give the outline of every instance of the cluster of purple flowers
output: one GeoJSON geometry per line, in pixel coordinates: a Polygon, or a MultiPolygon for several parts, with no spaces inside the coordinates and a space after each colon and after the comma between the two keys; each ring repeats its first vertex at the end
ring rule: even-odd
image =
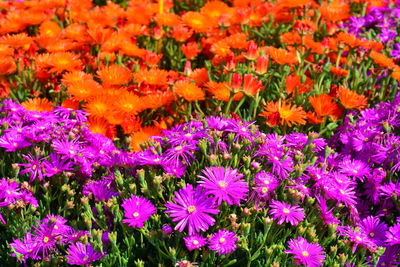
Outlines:
{"type": "Polygon", "coordinates": [[[44,219],[42,220],[27,233],[22,241],[16,238],[10,245],[14,251],[12,255],[18,258],[22,262],[26,262],[29,258],[38,260],[48,258],[59,253],[58,246],[69,246],[68,249],[67,262],[74,265],[86,265],[103,257],[103,254],[94,251],[94,250],[88,242],[85,246],[79,240],[86,238],[91,235],[86,231],[77,231],[66,224],[67,220],[60,216],[53,215],[49,215],[44,219]]]}
{"type": "MultiPolygon", "coordinates": [[[[379,246],[387,248],[379,261],[388,265],[396,263],[396,256],[400,250],[400,224],[399,211],[400,183],[397,178],[400,168],[400,96],[392,102],[380,104],[377,108],[364,110],[360,113],[349,113],[335,135],[328,141],[315,134],[290,133],[284,136],[261,133],[253,123],[211,116],[203,121],[192,121],[164,131],[163,136],[156,137],[145,151],[133,153],[121,151],[115,147],[112,141],[100,135],[92,134],[85,125],[85,113],[57,107],[53,112],[36,112],[28,111],[11,101],[5,101],[1,111],[6,115],[0,119],[5,128],[0,137],[0,146],[9,152],[24,151],[23,161],[16,166],[22,169],[19,174],[32,183],[43,183],[48,178],[58,175],[74,175],[85,178],[78,180],[81,195],[93,198],[96,207],[89,207],[89,212],[107,213],[107,227],[116,229],[116,224],[121,221],[133,228],[152,227],[160,221],[158,211],[166,208],[165,212],[174,225],[173,229],[167,225],[162,226],[162,232],[170,238],[175,230],[189,250],[208,248],[218,254],[229,254],[237,249],[237,241],[244,237],[238,223],[227,224],[227,214],[241,210],[246,216],[269,213],[275,222],[273,227],[295,228],[318,222],[322,225],[340,225],[336,229],[338,235],[352,243],[354,253],[360,246],[375,254],[379,246]],[[121,187],[124,178],[116,179],[117,173],[123,170],[134,176],[132,188],[142,187],[133,192],[121,187]],[[149,192],[149,187],[159,185],[157,192],[149,192]],[[33,148],[31,152],[26,152],[29,147],[33,148]],[[118,213],[120,206],[124,212],[118,213]]],[[[68,246],[67,258],[71,264],[88,264],[104,256],[95,251],[91,245],[82,243],[82,237],[89,236],[88,232],[75,230],[66,225],[67,220],[58,216],[50,215],[27,233],[23,241],[16,239],[11,245],[20,260],[43,259],[59,252],[57,246],[68,246]]],[[[287,253],[293,254],[296,262],[309,266],[320,266],[325,258],[323,249],[317,242],[308,243],[306,239],[300,236],[289,241],[287,253]]],[[[19,189],[18,183],[3,178],[0,182],[1,188],[9,188],[0,193],[0,207],[21,201],[37,207],[37,202],[28,189],[19,189]]]]}
{"type": "Polygon", "coordinates": [[[353,34],[357,35],[358,37],[377,38],[391,48],[391,56],[396,59],[400,59],[400,44],[395,40],[399,33],[398,31],[400,24],[400,1],[396,1],[392,6],[388,5],[384,7],[374,7],[370,8],[369,12],[364,16],[358,17],[352,16],[345,25],[348,31],[353,34]]]}
{"type": "MultiPolygon", "coordinates": [[[[13,180],[2,178],[0,181],[0,207],[14,207],[15,209],[19,208],[23,208],[29,204],[36,209],[38,206],[38,200],[34,197],[32,192],[26,188],[22,187],[20,184],[13,180]]],[[[6,222],[0,212],[0,222],[6,225],[6,222]]],[[[26,187],[29,185],[25,184],[23,185],[26,187]]]]}

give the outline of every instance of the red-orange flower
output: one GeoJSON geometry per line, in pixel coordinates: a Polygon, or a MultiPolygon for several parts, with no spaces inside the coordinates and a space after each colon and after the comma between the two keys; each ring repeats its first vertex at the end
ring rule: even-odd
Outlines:
{"type": "Polygon", "coordinates": [[[47,111],[52,111],[53,109],[53,103],[48,100],[44,98],[32,98],[20,104],[26,109],[32,111],[40,111],[38,112],[47,111]]]}
{"type": "Polygon", "coordinates": [[[130,146],[131,150],[136,152],[142,150],[140,144],[141,144],[149,140],[152,136],[156,136],[161,135],[161,130],[157,127],[151,126],[143,127],[143,128],[137,132],[133,133],[130,137],[131,139],[130,146]]]}
{"type": "Polygon", "coordinates": [[[331,116],[335,119],[336,119],[341,116],[340,115],[340,109],[338,105],[334,102],[331,96],[324,94],[320,94],[322,95],[315,96],[311,96],[309,97],[309,101],[318,116],[331,116]]]}
{"type": "Polygon", "coordinates": [[[313,82],[310,78],[306,77],[304,84],[302,83],[301,82],[301,76],[300,76],[293,73],[286,77],[286,92],[290,94],[295,92],[297,86],[297,94],[301,94],[306,93],[312,90],[313,86],[313,82]]]}
{"type": "Polygon", "coordinates": [[[292,125],[303,124],[303,126],[306,122],[306,114],[302,107],[298,107],[295,105],[291,106],[288,104],[280,100],[277,102],[268,102],[264,109],[265,111],[259,114],[261,116],[266,118],[270,126],[275,126],[279,124],[287,124],[290,128],[292,125]]]}
{"type": "Polygon", "coordinates": [[[99,77],[106,86],[115,85],[121,85],[129,83],[131,79],[131,71],[127,68],[123,66],[117,65],[110,65],[112,66],[108,66],[100,68],[101,69],[97,71],[98,78],[99,77]]]}
{"type": "Polygon", "coordinates": [[[191,81],[179,81],[175,83],[174,88],[174,92],[185,99],[190,102],[198,100],[204,100],[205,98],[205,94],[202,89],[195,84],[190,82],[191,81]]]}
{"type": "Polygon", "coordinates": [[[357,94],[357,93],[341,86],[339,88],[339,99],[342,105],[347,109],[351,109],[355,108],[361,110],[365,108],[367,104],[367,99],[365,96],[357,94]]]}

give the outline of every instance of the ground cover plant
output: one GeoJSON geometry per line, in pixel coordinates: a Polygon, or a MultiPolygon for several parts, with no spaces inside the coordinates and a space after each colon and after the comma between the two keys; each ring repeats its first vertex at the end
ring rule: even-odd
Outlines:
{"type": "Polygon", "coordinates": [[[398,24],[400,19],[400,1],[347,0],[317,1],[304,0],[162,1],[127,1],[36,0],[0,2],[0,251],[0,265],[55,266],[81,265],[89,266],[396,266],[400,264],[399,142],[400,106],[398,87],[400,80],[398,24]]]}

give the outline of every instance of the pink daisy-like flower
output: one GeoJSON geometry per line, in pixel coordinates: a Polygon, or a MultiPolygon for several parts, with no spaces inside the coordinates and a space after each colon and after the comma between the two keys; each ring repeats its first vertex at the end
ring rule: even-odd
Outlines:
{"type": "Polygon", "coordinates": [[[188,184],[186,187],[181,189],[175,193],[175,197],[173,199],[176,203],[170,201],[165,205],[167,208],[166,213],[170,213],[173,221],[179,221],[175,228],[181,232],[188,226],[188,232],[190,236],[200,231],[205,231],[215,223],[215,219],[209,214],[218,214],[219,210],[216,207],[212,198],[208,198],[201,187],[197,187],[195,191],[192,185],[188,184]]]}
{"type": "Polygon", "coordinates": [[[222,229],[216,233],[212,235],[209,239],[209,248],[219,254],[227,254],[232,252],[236,250],[237,246],[236,247],[236,243],[238,239],[235,235],[237,233],[222,229]]]}
{"type": "Polygon", "coordinates": [[[279,220],[277,224],[282,224],[283,222],[287,222],[292,224],[293,225],[297,225],[301,220],[302,222],[305,216],[304,211],[304,210],[297,205],[293,205],[293,206],[284,202],[273,200],[270,206],[271,208],[270,212],[273,216],[275,220],[279,220]]]}
{"type": "Polygon", "coordinates": [[[185,243],[186,247],[190,250],[198,249],[202,247],[207,244],[207,239],[204,237],[198,234],[196,234],[184,238],[185,243]]]}
{"type": "Polygon", "coordinates": [[[100,259],[104,257],[104,254],[99,253],[94,250],[90,243],[85,244],[85,245],[80,242],[78,242],[74,244],[71,244],[67,250],[68,254],[67,256],[66,254],[67,261],[69,264],[74,265],[82,265],[89,266],[89,264],[100,259]]]}
{"type": "Polygon", "coordinates": [[[213,195],[217,201],[218,205],[221,205],[222,201],[226,201],[230,205],[240,205],[240,201],[245,199],[248,191],[248,185],[246,181],[241,179],[243,175],[238,173],[237,169],[232,169],[229,167],[226,168],[222,167],[209,167],[202,171],[205,176],[198,176],[202,180],[198,182],[205,190],[207,195],[213,195]]]}
{"type": "Polygon", "coordinates": [[[293,254],[295,259],[297,263],[310,267],[318,266],[322,266],[325,259],[325,255],[323,255],[324,252],[322,247],[317,243],[316,244],[307,242],[307,240],[302,237],[298,237],[297,239],[292,239],[288,242],[289,250],[286,250],[285,253],[293,254]]]}
{"type": "Polygon", "coordinates": [[[148,220],[152,214],[156,213],[156,208],[150,201],[143,197],[131,195],[131,198],[125,199],[122,205],[121,205],[124,209],[124,214],[127,219],[123,219],[123,222],[128,224],[129,226],[134,227],[143,228],[144,222],[148,220]]]}

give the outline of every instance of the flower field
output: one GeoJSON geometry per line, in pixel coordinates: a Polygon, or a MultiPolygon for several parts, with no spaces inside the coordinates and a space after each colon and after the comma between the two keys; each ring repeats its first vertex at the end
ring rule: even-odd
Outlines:
{"type": "Polygon", "coordinates": [[[338,266],[400,266],[400,261],[400,59],[400,1],[388,0],[133,0],[31,0],[33,1],[0,1],[0,266],[222,266],[338,266]]]}

